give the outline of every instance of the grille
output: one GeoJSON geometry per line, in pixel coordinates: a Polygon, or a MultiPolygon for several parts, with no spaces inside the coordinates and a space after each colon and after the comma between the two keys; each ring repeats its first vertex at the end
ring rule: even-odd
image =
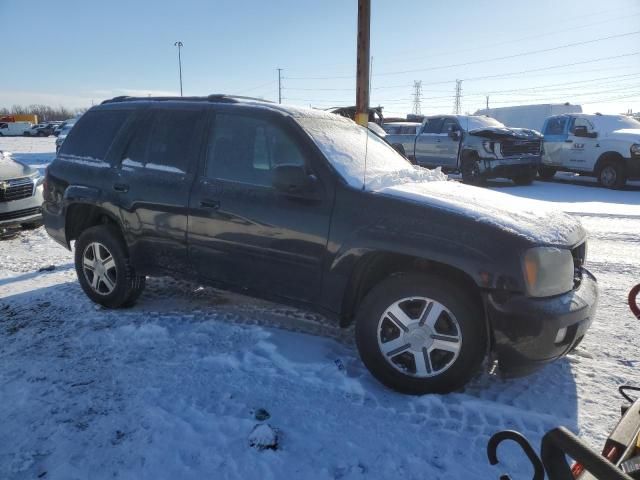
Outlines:
{"type": "Polygon", "coordinates": [[[0,221],[12,220],[30,216],[35,215],[41,213],[41,208],[39,207],[32,208],[3,213],[0,213],[0,221]]]}
{"type": "Polygon", "coordinates": [[[21,178],[4,181],[0,181],[0,202],[12,201],[30,197],[33,195],[34,185],[32,178],[24,177],[26,178],[21,178]]]}
{"type": "Polygon", "coordinates": [[[572,254],[574,266],[574,288],[576,288],[580,285],[582,278],[582,268],[585,263],[587,246],[586,248],[586,242],[584,242],[571,250],[572,254]]]}
{"type": "Polygon", "coordinates": [[[541,142],[538,140],[506,140],[500,143],[501,152],[503,157],[507,157],[528,154],[539,155],[541,142]]]}

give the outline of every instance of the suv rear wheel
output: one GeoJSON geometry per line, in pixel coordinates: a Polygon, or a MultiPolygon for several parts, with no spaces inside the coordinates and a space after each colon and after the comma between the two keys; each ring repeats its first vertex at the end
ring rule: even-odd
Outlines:
{"type": "Polygon", "coordinates": [[[542,166],[538,168],[538,174],[540,178],[544,180],[548,180],[552,179],[555,175],[557,171],[555,168],[542,166]]]}
{"type": "Polygon", "coordinates": [[[140,295],[145,285],[145,277],[136,275],[130,264],[127,248],[117,228],[111,225],[100,225],[89,228],[82,233],[76,242],[75,249],[75,267],[80,284],[85,293],[91,300],[108,308],[115,308],[131,306],[140,295]]]}
{"type": "Polygon", "coordinates": [[[356,320],[356,341],[362,360],[373,375],[384,384],[397,391],[414,394],[451,392],[465,385],[481,366],[486,353],[486,331],[483,312],[475,306],[464,290],[454,284],[431,275],[415,274],[399,274],[388,278],[372,289],[359,308],[356,320]]]}

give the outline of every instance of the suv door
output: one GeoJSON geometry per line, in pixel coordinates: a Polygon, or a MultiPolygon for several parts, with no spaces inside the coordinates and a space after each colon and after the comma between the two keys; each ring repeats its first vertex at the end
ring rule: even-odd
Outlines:
{"type": "Polygon", "coordinates": [[[201,173],[195,184],[190,203],[189,230],[189,250],[192,264],[202,276],[230,285],[249,288],[261,293],[305,301],[312,300],[320,295],[322,264],[326,250],[333,202],[333,186],[317,174],[317,153],[293,122],[273,113],[255,110],[243,113],[237,107],[230,110],[220,110],[213,115],[207,138],[206,153],[201,173]],[[272,185],[272,168],[281,164],[304,166],[309,175],[315,175],[315,184],[306,194],[292,196],[277,190],[272,185]]]}
{"type": "Polygon", "coordinates": [[[166,270],[178,272],[188,269],[186,240],[189,194],[193,184],[205,121],[205,108],[198,105],[181,105],[177,107],[168,105],[140,111],[131,132],[122,148],[118,168],[118,177],[112,188],[119,194],[118,202],[127,240],[131,250],[131,256],[137,269],[144,272],[150,272],[166,270]]]}
{"type": "Polygon", "coordinates": [[[453,117],[446,117],[442,125],[441,130],[440,142],[437,144],[437,148],[439,165],[448,169],[456,169],[458,166],[458,154],[462,133],[461,128],[457,119],[453,117]],[[452,139],[449,133],[453,131],[458,132],[458,139],[452,139]]]}
{"type": "Polygon", "coordinates": [[[438,161],[439,153],[438,146],[442,141],[441,128],[444,121],[444,117],[433,117],[425,119],[422,131],[417,137],[415,143],[415,151],[416,163],[422,166],[434,167],[439,165],[438,161]]]}
{"type": "Polygon", "coordinates": [[[563,116],[549,117],[545,123],[543,135],[543,143],[544,151],[542,159],[542,163],[548,166],[557,168],[562,166],[569,167],[569,165],[564,165],[563,156],[564,143],[568,141],[568,134],[567,132],[569,116],[561,115],[563,116]]]}

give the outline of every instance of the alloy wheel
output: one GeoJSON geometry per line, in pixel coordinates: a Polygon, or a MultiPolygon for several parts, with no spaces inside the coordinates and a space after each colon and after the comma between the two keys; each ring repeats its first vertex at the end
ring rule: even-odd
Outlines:
{"type": "Polygon", "coordinates": [[[110,251],[102,244],[98,242],[93,242],[88,244],[83,253],[82,260],[82,264],[83,272],[88,283],[93,291],[101,295],[108,295],[112,293],[116,287],[117,275],[117,271],[115,261],[110,251]]]}
{"type": "Polygon", "coordinates": [[[388,307],[379,320],[377,330],[378,346],[386,361],[395,369],[405,374],[421,378],[435,377],[446,371],[457,359],[462,346],[462,336],[460,326],[454,315],[442,304],[432,299],[424,297],[411,297],[399,300],[388,307]]]}
{"type": "Polygon", "coordinates": [[[617,172],[615,168],[611,165],[606,165],[602,170],[600,174],[600,178],[601,182],[604,186],[609,187],[613,186],[616,182],[617,178],[617,172]]]}

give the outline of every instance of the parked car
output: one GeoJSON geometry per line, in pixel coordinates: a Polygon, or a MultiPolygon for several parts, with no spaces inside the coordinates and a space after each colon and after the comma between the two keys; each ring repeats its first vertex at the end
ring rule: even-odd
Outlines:
{"type": "Polygon", "coordinates": [[[21,227],[32,228],[41,224],[42,184],[43,178],[37,170],[14,160],[8,155],[0,151],[0,236],[3,236],[9,230],[21,227]]]}
{"type": "Polygon", "coordinates": [[[551,179],[557,171],[568,171],[596,177],[601,185],[608,188],[622,188],[628,179],[640,179],[640,121],[623,115],[581,114],[551,116],[545,123],[543,131],[544,135],[544,153],[539,174],[544,179],[551,179]]]}
{"type": "Polygon", "coordinates": [[[68,134],[76,123],[77,119],[72,119],[64,122],[59,131],[56,138],[55,143],[56,149],[56,153],[58,153],[62,145],[68,134]]]}
{"type": "Polygon", "coordinates": [[[448,181],[443,173],[413,166],[373,132],[330,113],[220,95],[205,97],[115,98],[91,109],[80,118],[47,171],[43,204],[45,228],[52,238],[70,250],[73,240],[78,281],[90,300],[109,308],[129,307],[141,295],[148,275],[172,275],[318,311],[345,327],[355,322],[356,342],[363,361],[377,379],[400,392],[450,392],[464,385],[481,367],[486,356],[495,354],[505,375],[522,375],[566,354],[580,342],[595,315],[597,282],[585,268],[586,234],[579,221],[565,215],[515,206],[513,197],[448,181]]]}
{"type": "Polygon", "coordinates": [[[487,179],[500,177],[509,178],[519,185],[527,185],[532,183],[540,164],[542,136],[534,130],[509,128],[490,117],[458,115],[426,116],[417,135],[389,134],[386,139],[397,150],[419,165],[431,168],[439,167],[448,172],[461,171],[463,182],[479,186],[487,179]]]}
{"type": "Polygon", "coordinates": [[[21,122],[4,122],[0,123],[0,136],[21,136],[25,134],[25,131],[31,128],[32,124],[28,122],[21,122]]]}
{"type": "Polygon", "coordinates": [[[53,134],[54,130],[57,126],[57,123],[49,122],[51,123],[43,123],[35,125],[30,129],[25,131],[24,134],[26,136],[30,136],[45,137],[49,136],[53,134]]]}
{"type": "Polygon", "coordinates": [[[386,123],[381,126],[389,135],[411,135],[415,138],[419,131],[422,124],[419,122],[395,122],[391,123],[386,123]]]}

